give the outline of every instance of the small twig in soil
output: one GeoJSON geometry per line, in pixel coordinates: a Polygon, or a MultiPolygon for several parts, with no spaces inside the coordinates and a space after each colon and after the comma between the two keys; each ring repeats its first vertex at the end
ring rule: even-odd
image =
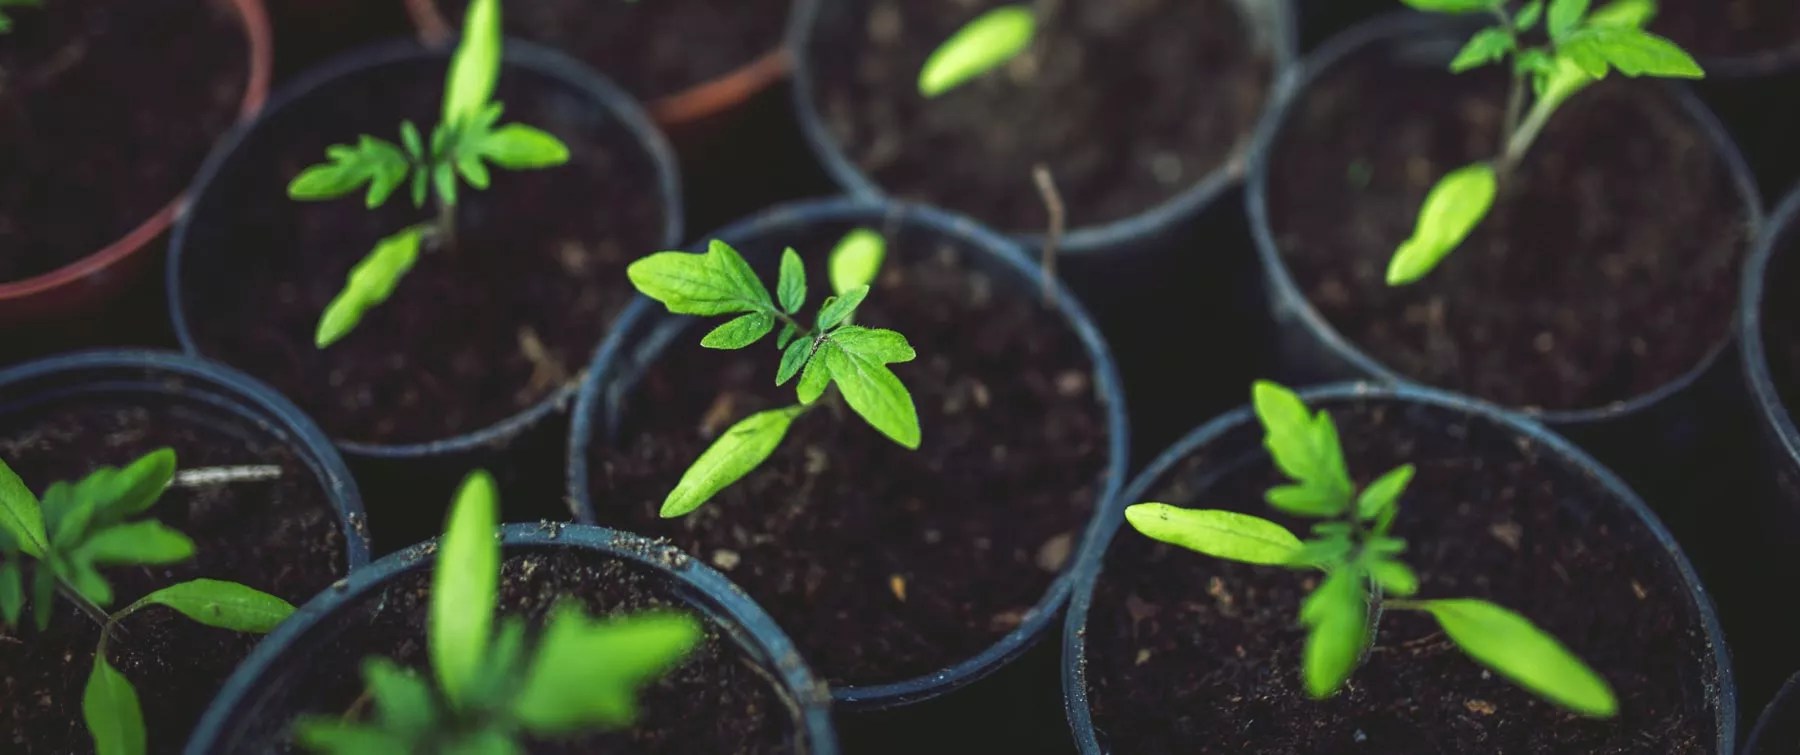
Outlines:
{"type": "Polygon", "coordinates": [[[275,480],[282,476],[281,467],[274,465],[246,465],[242,466],[212,467],[179,471],[169,485],[173,488],[196,488],[228,483],[275,480]]]}
{"type": "Polygon", "coordinates": [[[1056,306],[1054,283],[1056,279],[1056,261],[1066,221],[1066,210],[1049,168],[1042,163],[1033,167],[1033,178],[1050,219],[1042,253],[1043,284],[1042,293],[1045,305],[1056,306]]]}

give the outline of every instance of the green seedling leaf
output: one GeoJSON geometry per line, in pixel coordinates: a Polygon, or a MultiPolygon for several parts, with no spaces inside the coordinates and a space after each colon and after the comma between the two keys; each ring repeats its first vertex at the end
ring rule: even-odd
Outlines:
{"type": "Polygon", "coordinates": [[[96,512],[101,522],[115,522],[146,511],[158,501],[173,479],[177,464],[175,452],[168,447],[149,452],[117,472],[107,491],[93,493],[101,502],[96,512]]]}
{"type": "Polygon", "coordinates": [[[17,626],[25,600],[23,574],[20,566],[15,560],[0,561],[0,625],[9,626],[17,626]]]}
{"type": "Polygon", "coordinates": [[[1390,471],[1364,489],[1358,498],[1357,505],[1357,517],[1364,521],[1377,520],[1390,510],[1396,508],[1398,499],[1414,477],[1415,469],[1412,464],[1405,464],[1390,471]]]}
{"type": "Polygon", "coordinates": [[[1587,27],[1571,34],[1558,44],[1558,51],[1579,66],[1586,73],[1596,78],[1604,77],[1610,67],[1629,77],[1646,76],[1691,79],[1704,79],[1704,72],[1694,59],[1674,43],[1664,38],[1629,26],[1619,25],[1597,25],[1587,27]]]}
{"type": "Polygon", "coordinates": [[[56,578],[50,569],[40,568],[34,570],[33,576],[31,601],[33,609],[33,617],[36,628],[41,632],[47,629],[51,616],[56,584],[56,578]]]}
{"type": "Polygon", "coordinates": [[[1460,73],[1491,63],[1499,61],[1516,48],[1516,42],[1513,33],[1502,27],[1490,27],[1477,32],[1459,52],[1450,64],[1450,71],[1460,73]]]}
{"type": "Polygon", "coordinates": [[[1617,700],[1606,682],[1557,640],[1517,613],[1486,601],[1471,599],[1421,601],[1416,607],[1430,612],[1451,639],[1473,659],[1547,700],[1583,715],[1598,718],[1609,718],[1617,715],[1617,700]]]}
{"type": "Polygon", "coordinates": [[[430,686],[416,674],[384,658],[373,657],[364,661],[362,668],[363,676],[375,701],[382,727],[410,740],[426,736],[433,726],[435,709],[430,686]]]}
{"type": "Polygon", "coordinates": [[[1325,489],[1300,485],[1284,485],[1269,489],[1265,494],[1265,500],[1275,509],[1297,516],[1320,518],[1334,516],[1343,509],[1343,498],[1335,492],[1325,489]]]}
{"type": "Polygon", "coordinates": [[[744,348],[754,343],[770,333],[774,325],[774,316],[763,312],[755,312],[735,318],[719,326],[702,338],[701,345],[707,348],[728,350],[744,348]]]}
{"type": "Polygon", "coordinates": [[[355,191],[366,183],[369,187],[365,199],[366,207],[373,208],[382,205],[405,180],[412,169],[412,163],[404,152],[393,144],[369,135],[362,135],[355,146],[336,145],[326,148],[329,162],[308,167],[291,181],[287,190],[290,198],[305,201],[318,201],[339,198],[355,191]]]}
{"type": "Polygon", "coordinates": [[[777,349],[787,349],[800,332],[792,321],[784,322],[784,323],[778,334],[777,339],[775,344],[777,349]]]}
{"type": "Polygon", "coordinates": [[[789,314],[795,314],[803,306],[806,296],[806,283],[803,263],[795,250],[790,247],[784,250],[780,264],[778,286],[778,297],[783,311],[789,314]]]}
{"type": "Polygon", "coordinates": [[[822,306],[818,318],[817,326],[820,331],[828,330],[848,320],[864,300],[869,292],[869,286],[864,285],[849,290],[840,295],[828,298],[822,306]]]}
{"type": "Polygon", "coordinates": [[[1260,565],[1292,566],[1301,553],[1303,543],[1292,532],[1272,521],[1230,511],[1185,509],[1162,503],[1150,502],[1128,506],[1124,517],[1136,530],[1148,537],[1217,558],[1260,565]]]}
{"type": "Polygon", "coordinates": [[[1616,0],[1590,14],[1587,21],[1588,26],[1624,26],[1634,28],[1642,28],[1654,18],[1657,8],[1654,0],[1616,0]]]}
{"type": "Polygon", "coordinates": [[[1589,7],[1589,0],[1550,0],[1547,17],[1547,31],[1553,40],[1561,41],[1579,26],[1589,7]]]}
{"type": "Polygon", "coordinates": [[[760,412],[741,420],[723,433],[689,468],[666,498],[659,514],[664,518],[679,517],[691,512],[708,501],[720,491],[739,480],[769,457],[784,437],[793,420],[804,411],[804,407],[794,406],[760,412]]]}
{"type": "Polygon", "coordinates": [[[566,144],[553,135],[539,129],[521,124],[509,124],[486,134],[479,140],[476,150],[478,154],[503,168],[514,170],[537,169],[558,166],[569,162],[570,152],[566,144]]]}
{"type": "Polygon", "coordinates": [[[1389,559],[1379,559],[1370,566],[1370,576],[1382,589],[1386,594],[1403,598],[1415,595],[1419,587],[1419,580],[1415,572],[1404,563],[1389,559]]]}
{"type": "Polygon", "coordinates": [[[95,527],[104,528],[151,507],[166,489],[175,472],[175,456],[172,450],[165,448],[146,454],[124,468],[100,467],[73,484],[58,481],[45,490],[43,511],[52,546],[59,550],[71,548],[88,536],[95,527]]]}
{"type": "Polygon", "coordinates": [[[633,262],[627,269],[628,277],[640,292],[662,303],[671,313],[707,316],[732,313],[773,312],[774,306],[766,289],[749,266],[737,252],[724,242],[713,240],[705,254],[694,254],[676,251],[659,252],[633,262]]]}
{"type": "Polygon", "coordinates": [[[83,694],[82,707],[85,724],[94,740],[97,755],[143,755],[146,750],[146,733],[137,694],[127,679],[107,662],[103,652],[96,652],[94,665],[83,694]]]}
{"type": "Polygon", "coordinates": [[[1543,8],[1543,0],[1532,0],[1520,9],[1514,18],[1514,29],[1519,32],[1527,32],[1534,28],[1541,19],[1543,8]]]}
{"type": "Polygon", "coordinates": [[[1010,5],[993,9],[977,17],[955,33],[930,55],[920,73],[918,84],[921,95],[931,99],[1010,61],[1028,48],[1036,30],[1036,17],[1028,5],[1010,5]]]}
{"type": "Polygon", "coordinates": [[[155,591],[130,606],[126,612],[134,611],[141,606],[156,604],[168,607],[203,625],[245,633],[266,634],[294,613],[295,607],[285,600],[237,583],[210,579],[195,579],[155,591]]]}
{"type": "Polygon", "coordinates": [[[1304,494],[1292,492],[1271,493],[1269,503],[1295,515],[1316,517],[1333,516],[1348,508],[1353,488],[1344,464],[1335,427],[1326,413],[1312,414],[1294,391],[1269,381],[1259,381],[1253,385],[1253,405],[1265,432],[1265,444],[1279,469],[1309,492],[1304,494]]]}
{"type": "Polygon", "coordinates": [[[193,557],[195,550],[194,542],[184,534],[157,521],[145,520],[113,526],[100,531],[74,549],[73,555],[103,566],[142,565],[160,565],[178,563],[193,557]]]}
{"type": "Polygon", "coordinates": [[[318,716],[306,718],[296,723],[295,729],[298,742],[308,750],[329,755],[389,755],[408,752],[409,742],[398,734],[380,727],[345,722],[339,718],[318,716]]]}
{"type": "Polygon", "coordinates": [[[355,328],[368,310],[386,301],[394,291],[400,279],[410,270],[417,260],[423,237],[423,227],[415,226],[381,240],[370,254],[351,269],[345,288],[327,305],[315,335],[316,347],[322,349],[334,344],[355,328]]]}
{"type": "Polygon", "coordinates": [[[825,360],[817,358],[817,353],[813,352],[813,357],[805,362],[796,388],[798,400],[804,405],[810,405],[819,399],[830,384],[831,374],[825,360]]]}
{"type": "Polygon", "coordinates": [[[593,622],[569,605],[557,607],[548,623],[523,689],[512,704],[513,714],[535,734],[569,733],[585,727],[621,728],[635,720],[637,688],[673,667],[697,645],[703,632],[698,620],[683,614],[659,612],[593,622]]]}
{"type": "MultiPolygon", "coordinates": [[[[904,447],[916,451],[921,441],[921,430],[912,397],[900,380],[886,365],[911,361],[917,356],[904,337],[895,331],[846,326],[831,334],[821,346],[815,361],[821,360],[849,406],[874,428],[904,447]]],[[[860,301],[867,288],[862,286],[841,300],[860,301]]]]}
{"type": "Polygon", "coordinates": [[[0,459],[0,529],[27,555],[42,560],[49,546],[49,540],[44,524],[40,502],[13,470],[4,461],[0,459]]]}
{"type": "Polygon", "coordinates": [[[1470,234],[1491,208],[1497,192],[1497,176],[1489,163],[1476,163],[1453,171],[1444,177],[1429,193],[1421,210],[1413,236],[1399,247],[1387,268],[1386,281],[1389,286],[1407,285],[1421,279],[1433,269],[1470,234]]]}
{"type": "Polygon", "coordinates": [[[454,500],[434,568],[428,631],[428,642],[432,667],[445,696],[453,706],[461,706],[472,693],[470,682],[482,665],[487,651],[497,596],[500,550],[498,539],[498,491],[492,476],[481,470],[471,473],[462,483],[454,500]]]}
{"type": "Polygon", "coordinates": [[[1429,12],[1457,14],[1465,13],[1484,12],[1498,5],[1498,0],[1402,0],[1405,4],[1414,9],[1429,12]]]}
{"type": "Polygon", "coordinates": [[[834,248],[829,257],[829,274],[834,294],[841,295],[855,288],[873,285],[885,258],[886,240],[880,233],[868,228],[858,228],[847,234],[834,248]]]}
{"type": "Polygon", "coordinates": [[[493,93],[499,72],[502,38],[500,0],[472,0],[466,12],[462,38],[453,56],[447,78],[441,120],[448,125],[479,114],[493,93]]]}
{"type": "Polygon", "coordinates": [[[1351,570],[1339,570],[1330,573],[1302,604],[1301,621],[1310,629],[1304,650],[1303,677],[1308,692],[1313,698],[1323,699],[1336,693],[1358,665],[1368,644],[1368,603],[1361,576],[1351,570]]]}
{"type": "Polygon", "coordinates": [[[813,354],[813,339],[799,339],[788,343],[783,351],[776,378],[776,385],[783,385],[801,371],[813,354]]]}

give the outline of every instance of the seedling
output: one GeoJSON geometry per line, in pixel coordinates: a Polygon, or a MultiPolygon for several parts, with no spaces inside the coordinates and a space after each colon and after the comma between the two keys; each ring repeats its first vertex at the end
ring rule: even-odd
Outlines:
{"type": "Polygon", "coordinates": [[[1416,573],[1400,559],[1406,541],[1390,535],[1400,500],[1415,472],[1411,464],[1394,468],[1359,491],[1351,480],[1332,418],[1324,411],[1313,414],[1295,393],[1274,383],[1258,382],[1253,389],[1254,408],[1265,430],[1265,443],[1277,467],[1292,483],[1271,488],[1265,498],[1275,509],[1293,516],[1321,520],[1310,528],[1314,537],[1304,541],[1280,524],[1250,515],[1220,510],[1191,510],[1154,502],[1128,506],[1124,516],[1133,527],[1148,537],[1214,557],[1253,564],[1323,572],[1324,577],[1300,606],[1300,622],[1309,630],[1302,659],[1305,689],[1315,698],[1329,697],[1342,687],[1370,649],[1380,609],[1424,612],[1432,616],[1450,639],[1471,658],[1540,697],[1582,715],[1606,719],[1617,715],[1617,702],[1608,684],[1557,640],[1514,611],[1477,599],[1413,599],[1420,586],[1416,573]]]}
{"type": "Polygon", "coordinates": [[[829,263],[835,295],[825,298],[810,329],[793,318],[805,304],[807,289],[803,264],[793,248],[785,249],[780,261],[777,298],[773,298],[738,252],[722,241],[713,240],[705,254],[663,251],[633,262],[626,272],[639,291],[665,305],[671,313],[703,316],[740,315],[709,332],[700,343],[710,349],[741,349],[757,342],[783,323],[774,345],[782,351],[775,383],[782,386],[798,374],[798,404],[753,414],[728,429],[687,470],[661,506],[661,517],[670,518],[688,514],[768,459],[795,420],[813,408],[833,383],[845,402],[871,426],[905,448],[916,450],[922,438],[913,398],[887,364],[910,362],[917,356],[905,337],[896,331],[855,326],[850,319],[868,295],[886,246],[873,231],[857,230],[839,244],[829,263]]]}
{"type": "Polygon", "coordinates": [[[5,9],[10,8],[42,8],[42,0],[0,0],[0,33],[7,33],[12,30],[13,22],[5,9]]]}
{"type": "Polygon", "coordinates": [[[929,56],[919,75],[918,88],[922,96],[934,98],[1007,63],[1028,49],[1036,31],[1036,15],[1027,5],[1009,5],[993,9],[975,18],[952,35],[929,56]]]}
{"type": "Polygon", "coordinates": [[[308,167],[289,184],[288,193],[292,199],[310,201],[340,198],[368,185],[364,203],[371,209],[381,206],[402,184],[409,184],[414,207],[423,207],[429,195],[437,206],[436,220],[414,225],[379,241],[371,253],[350,270],[346,287],[328,304],[315,333],[315,345],[322,349],[346,336],[370,309],[386,301],[417,260],[422,248],[453,250],[456,243],[456,213],[460,181],[479,191],[490,186],[489,163],[508,170],[540,169],[561,165],[570,159],[567,146],[549,133],[517,122],[496,127],[504,109],[501,103],[490,102],[499,73],[502,41],[499,0],[473,0],[466,15],[463,38],[454,52],[445,87],[441,118],[427,142],[411,120],[400,125],[401,146],[364,134],[355,145],[336,145],[326,149],[330,162],[308,167]]]}
{"type": "Polygon", "coordinates": [[[427,628],[431,681],[383,657],[368,657],[361,668],[376,712],[366,723],[353,720],[356,709],[342,717],[308,717],[296,723],[299,742],[315,751],[337,755],[436,755],[522,752],[521,736],[553,737],[628,727],[637,715],[636,689],[676,665],[700,640],[703,628],[694,617],[672,612],[649,612],[622,618],[593,621],[571,602],[558,603],[533,648],[526,650],[524,621],[519,617],[506,617],[494,632],[500,574],[496,486],[489,473],[479,470],[466,478],[456,495],[436,558],[427,628]]]}
{"type": "Polygon", "coordinates": [[[25,586],[30,581],[33,620],[39,632],[48,628],[54,596],[60,594],[102,627],[82,702],[84,719],[99,755],[142,755],[146,747],[146,731],[135,688],[107,659],[107,651],[121,621],[144,607],[162,604],[204,625],[245,633],[266,634],[293,612],[293,606],[278,598],[236,583],[200,578],[157,590],[109,616],[101,607],[113,602],[113,588],[99,572],[100,567],[160,566],[187,561],[196,551],[189,537],[153,519],[132,519],[152,507],[175,478],[175,453],[161,448],[122,468],[101,467],[77,482],[53,482],[38,499],[4,461],[0,462],[0,617],[7,626],[17,626],[26,601],[25,586]]]}
{"type": "Polygon", "coordinates": [[[1645,76],[1696,79],[1705,75],[1693,58],[1674,43],[1642,29],[1656,11],[1654,0],[1618,0],[1590,14],[1590,0],[1549,0],[1531,0],[1516,8],[1511,0],[1401,0],[1415,9],[1451,14],[1486,13],[1498,23],[1474,34],[1452,61],[1449,68],[1457,74],[1492,63],[1510,63],[1511,85],[1503,121],[1502,152],[1492,159],[1459,168],[1444,176],[1427,195],[1412,237],[1398,247],[1385,275],[1389,286],[1407,285],[1424,277],[1465,240],[1491,209],[1500,183],[1510,175],[1561,104],[1614,70],[1630,77],[1645,76]],[[1547,40],[1534,45],[1526,39],[1542,19],[1547,40]]]}

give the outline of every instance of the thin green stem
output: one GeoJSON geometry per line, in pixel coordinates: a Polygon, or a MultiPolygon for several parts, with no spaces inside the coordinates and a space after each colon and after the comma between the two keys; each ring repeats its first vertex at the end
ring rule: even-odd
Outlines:
{"type": "Polygon", "coordinates": [[[1560,101],[1552,98],[1539,98],[1533,105],[1521,124],[1512,134],[1506,144],[1498,168],[1502,175],[1508,174],[1518,164],[1547,124],[1560,101]]]}
{"type": "Polygon", "coordinates": [[[457,233],[456,208],[454,204],[444,201],[441,196],[436,196],[435,201],[437,208],[436,228],[441,248],[452,249],[456,246],[457,233]]]}

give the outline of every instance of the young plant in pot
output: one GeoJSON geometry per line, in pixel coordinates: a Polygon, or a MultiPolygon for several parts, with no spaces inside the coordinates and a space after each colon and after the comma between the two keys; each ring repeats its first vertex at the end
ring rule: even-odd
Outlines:
{"type": "Polygon", "coordinates": [[[310,411],[343,447],[361,456],[408,459],[506,448],[558,410],[580,367],[632,296],[622,274],[628,250],[652,248],[679,235],[680,215],[675,176],[665,145],[633,102],[565,57],[501,37],[501,5],[495,0],[475,3],[459,47],[449,56],[402,42],[352,53],[301,79],[211,162],[170,249],[170,298],[176,333],[186,348],[242,366],[269,380],[310,411]],[[364,202],[321,201],[360,191],[364,202]],[[397,132],[398,143],[372,137],[397,132]]]}
{"type": "Polygon", "coordinates": [[[1629,490],[1567,443],[1515,416],[1459,398],[1418,389],[1324,388],[1302,397],[1271,383],[1257,384],[1252,410],[1234,412],[1197,431],[1157,460],[1126,493],[1122,520],[1132,526],[1084,554],[1065,639],[1065,690],[1078,744],[1087,752],[1327,752],[1730,753],[1736,724],[1731,670],[1713,608],[1673,541],[1629,490]]]}
{"type": "Polygon", "coordinates": [[[1075,300],[1058,287],[1055,307],[1042,303],[1040,273],[1018,248],[962,219],[929,208],[843,199],[781,206],[712,235],[705,253],[662,252],[633,264],[631,276],[640,289],[675,312],[732,318],[702,331],[690,317],[656,321],[636,348],[597,358],[578,403],[570,450],[570,491],[584,518],[662,538],[725,571],[776,618],[828,680],[840,705],[876,709],[920,701],[972,682],[1016,656],[1046,626],[1066,592],[1065,569],[1101,497],[1120,480],[1125,451],[1124,406],[1105,347],[1075,300]]]}
{"type": "Polygon", "coordinates": [[[748,645],[763,653],[786,649],[762,624],[733,626],[734,618],[714,618],[709,604],[726,583],[671,577],[667,570],[690,567],[653,544],[627,535],[576,527],[499,527],[497,486],[486,471],[467,476],[452,502],[441,540],[391,556],[351,583],[305,607],[306,617],[269,640],[268,650],[246,664],[191,743],[189,752],[210,753],[279,748],[288,740],[317,753],[606,752],[834,752],[822,709],[790,699],[796,680],[805,680],[804,667],[790,657],[767,669],[768,657],[745,652],[748,645]]]}
{"type": "Polygon", "coordinates": [[[0,683],[21,702],[0,711],[0,748],[19,753],[176,752],[230,671],[296,601],[309,597],[368,560],[361,506],[341,460],[294,408],[264,388],[214,365],[148,352],[91,352],[35,362],[0,372],[0,488],[0,683]]]}
{"type": "Polygon", "coordinates": [[[260,0],[175,2],[11,0],[0,4],[0,170],[9,177],[0,199],[0,329],[22,340],[35,335],[33,326],[98,307],[136,280],[147,259],[140,253],[171,226],[182,194],[214,143],[239,118],[257,111],[266,93],[271,55],[269,27],[260,0]]]}

